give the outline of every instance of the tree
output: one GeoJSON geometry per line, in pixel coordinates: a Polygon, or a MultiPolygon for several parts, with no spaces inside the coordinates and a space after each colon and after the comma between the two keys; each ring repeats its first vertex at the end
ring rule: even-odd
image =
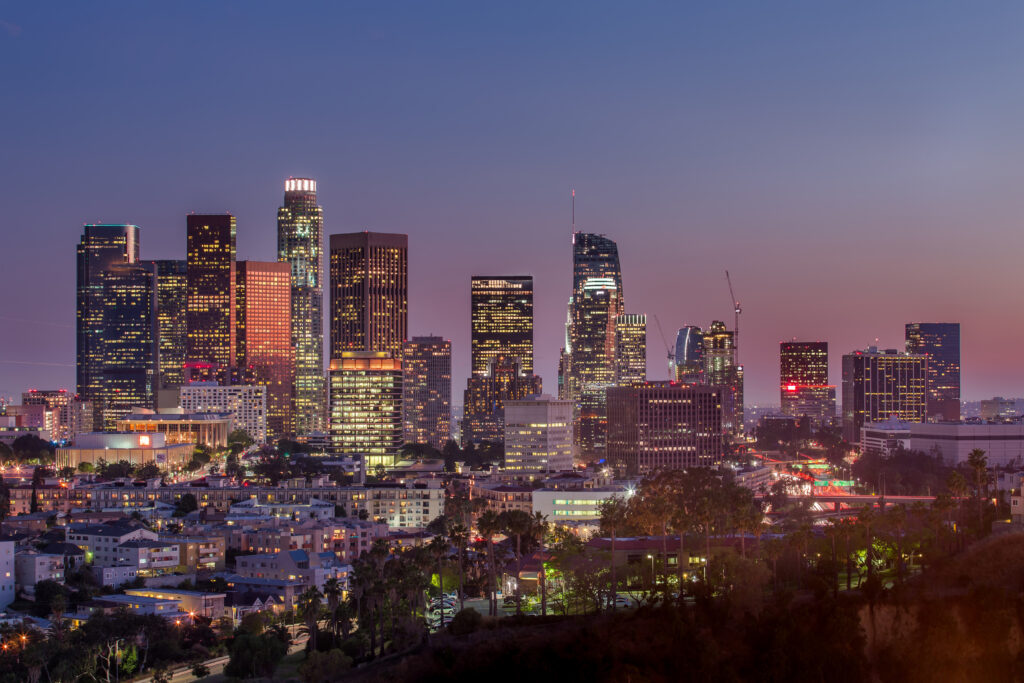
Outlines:
{"type": "Polygon", "coordinates": [[[305,623],[305,627],[309,635],[310,642],[313,650],[317,650],[317,639],[321,609],[321,601],[322,595],[319,589],[315,586],[309,586],[298,598],[299,611],[305,623]]]}
{"type": "MultiPolygon", "coordinates": [[[[536,544],[538,548],[542,547],[548,531],[548,524],[546,516],[538,511],[534,513],[531,522],[530,536],[532,541],[536,544]]],[[[541,600],[542,617],[547,615],[547,599],[546,568],[543,554],[540,556],[539,585],[541,600]]]]}
{"type": "Polygon", "coordinates": [[[230,659],[224,670],[227,676],[239,678],[271,677],[278,664],[287,652],[287,647],[277,638],[270,634],[256,635],[243,634],[236,637],[231,644],[230,659]]]}
{"type": "Polygon", "coordinates": [[[625,527],[627,522],[628,508],[627,502],[617,496],[613,496],[602,502],[599,506],[600,524],[602,532],[610,534],[611,544],[610,573],[611,577],[610,592],[610,602],[613,610],[615,610],[617,595],[616,556],[615,558],[617,531],[625,527]]]}
{"type": "Polygon", "coordinates": [[[437,562],[437,571],[440,596],[441,625],[443,628],[445,621],[444,590],[443,567],[449,553],[448,541],[443,534],[437,534],[432,538],[427,547],[430,553],[437,562]]]}
{"type": "Polygon", "coordinates": [[[204,678],[210,675],[210,669],[203,663],[197,663],[192,667],[191,672],[192,676],[198,679],[204,678]]]}
{"type": "Polygon", "coordinates": [[[520,580],[522,560],[522,538],[530,535],[533,524],[532,516],[527,512],[520,510],[509,510],[501,513],[503,527],[507,535],[515,537],[516,541],[515,553],[516,559],[516,581],[515,585],[516,613],[521,615],[521,591],[520,580]]]}
{"type": "Polygon", "coordinates": [[[162,476],[162,473],[158,465],[154,462],[149,462],[140,467],[136,472],[136,476],[141,479],[154,479],[162,476]]]}
{"type": "Polygon", "coordinates": [[[353,660],[340,649],[332,649],[326,652],[311,651],[304,662],[298,668],[299,677],[306,683],[327,683],[338,680],[340,674],[351,667],[353,660]]]}
{"type": "Polygon", "coordinates": [[[195,495],[191,493],[184,493],[178,501],[175,509],[173,513],[173,517],[184,517],[189,513],[198,509],[198,504],[195,495]]]}
{"type": "Polygon", "coordinates": [[[496,573],[493,537],[500,533],[502,521],[497,513],[492,510],[485,510],[477,520],[477,528],[480,535],[484,537],[487,543],[489,580],[488,588],[489,606],[489,616],[497,616],[496,583],[496,573]]]}
{"type": "Polygon", "coordinates": [[[457,561],[459,572],[459,584],[458,588],[459,594],[460,610],[465,609],[464,598],[464,553],[469,541],[470,535],[469,529],[463,524],[459,523],[455,523],[450,526],[448,532],[448,536],[451,542],[455,546],[457,557],[457,561]]]}
{"type": "Polygon", "coordinates": [[[90,462],[80,462],[77,468],[78,472],[83,473],[92,473],[95,469],[94,465],[90,462]]]}
{"type": "Polygon", "coordinates": [[[984,507],[987,496],[987,491],[989,476],[986,452],[981,449],[973,449],[968,456],[967,465],[972,474],[978,510],[978,533],[980,537],[985,532],[984,517],[984,507]]]}
{"type": "Polygon", "coordinates": [[[232,453],[237,455],[254,444],[252,437],[244,429],[236,429],[231,432],[227,438],[228,445],[232,453]]]}

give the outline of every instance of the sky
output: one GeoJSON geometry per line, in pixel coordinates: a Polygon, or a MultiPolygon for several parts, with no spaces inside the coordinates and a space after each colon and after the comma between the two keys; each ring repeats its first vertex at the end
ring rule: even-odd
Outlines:
{"type": "Polygon", "coordinates": [[[441,334],[454,342],[453,399],[459,404],[469,369],[469,276],[530,273],[534,276],[536,370],[553,393],[571,277],[570,190],[576,188],[576,228],[608,235],[620,245],[627,312],[648,314],[648,377],[668,377],[659,322],[670,345],[678,326],[733,319],[725,269],[741,302],[740,345],[748,403],[778,403],[778,342],[793,339],[829,341],[833,383],[839,384],[841,354],[870,345],[901,348],[906,321],[961,322],[965,399],[1024,395],[1024,317],[1019,316],[1024,200],[1024,4],[1009,2],[513,2],[310,2],[0,2],[0,395],[74,385],[75,249],[85,222],[125,222],[140,225],[142,258],[184,258],[186,213],[232,211],[238,218],[238,258],[269,261],[276,258],[276,212],[287,176],[317,178],[327,234],[363,230],[409,234],[410,334],[441,334]]]}

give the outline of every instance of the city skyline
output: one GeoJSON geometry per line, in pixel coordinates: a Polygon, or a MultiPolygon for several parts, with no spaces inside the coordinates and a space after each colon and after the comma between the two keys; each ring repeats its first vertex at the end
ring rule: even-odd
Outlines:
{"type": "MultiPolygon", "coordinates": [[[[142,260],[184,259],[183,214],[229,211],[238,217],[238,259],[274,260],[281,181],[289,176],[317,178],[326,235],[366,229],[410,235],[409,336],[435,334],[453,341],[453,383],[469,376],[468,278],[483,271],[534,275],[536,373],[554,388],[569,277],[570,188],[577,188],[576,228],[607,235],[618,243],[632,312],[648,315],[648,376],[668,377],[654,315],[669,338],[684,325],[730,318],[724,269],[730,269],[743,310],[740,341],[748,403],[777,404],[777,343],[794,338],[830,342],[830,383],[839,384],[841,355],[871,345],[902,349],[904,324],[916,321],[961,322],[964,399],[1013,396],[1024,382],[1008,351],[1024,334],[1024,325],[1009,319],[999,339],[982,333],[1011,304],[1018,221],[1024,211],[1012,190],[1023,173],[1009,132],[1021,103],[975,73],[1003,63],[995,78],[1015,81],[1020,67],[1004,40],[974,41],[962,71],[939,71],[925,63],[970,38],[1013,26],[1021,10],[918,13],[892,8],[889,29],[866,22],[878,8],[843,9],[812,39],[803,31],[795,43],[784,25],[794,14],[752,9],[765,31],[740,32],[717,10],[704,10],[692,21],[720,39],[752,43],[730,63],[706,40],[684,47],[651,16],[633,15],[621,27],[631,35],[649,34],[648,51],[607,44],[609,7],[599,7],[589,16],[553,8],[550,26],[537,28],[534,56],[511,68],[500,58],[525,51],[499,39],[492,55],[477,40],[509,37],[474,12],[448,27],[415,10],[396,24],[383,12],[328,12],[320,32],[350,18],[353,43],[327,56],[310,47],[289,59],[273,44],[265,55],[233,63],[241,77],[223,82],[223,69],[200,73],[197,58],[180,56],[199,93],[221,89],[246,107],[235,130],[216,118],[178,116],[189,100],[157,88],[173,75],[155,61],[169,48],[161,44],[129,65],[112,52],[82,49],[87,34],[147,41],[182,30],[185,12],[132,10],[106,25],[86,8],[58,16],[24,7],[5,19],[23,30],[0,35],[0,45],[14,57],[2,69],[14,101],[6,123],[19,131],[0,174],[0,199],[10,210],[5,224],[19,258],[0,277],[7,292],[34,281],[42,264],[52,268],[43,283],[4,303],[3,320],[20,331],[0,341],[0,394],[16,397],[26,388],[74,388],[74,265],[69,247],[87,222],[130,223],[142,227],[142,260]],[[291,126],[280,105],[263,110],[262,75],[289,73],[312,84],[354,52],[373,59],[392,52],[372,74],[340,73],[339,80],[361,104],[352,110],[329,92],[322,113],[309,112],[300,126],[291,126]],[[373,81],[387,73],[396,91],[437,106],[424,122],[395,127],[405,114],[373,81]],[[544,111],[507,121],[508,93],[532,102],[564,88],[553,102],[572,112],[544,111]],[[454,49],[472,47],[482,56],[477,64],[449,64],[444,49],[418,72],[412,65],[448,37],[454,49]],[[81,69],[107,70],[111,77],[49,94],[44,86],[82,75],[81,69]],[[496,79],[481,101],[453,82],[484,70],[496,79]],[[868,280],[855,264],[873,240],[884,240],[890,254],[876,261],[868,280]],[[922,56],[911,56],[899,28],[920,22],[927,28],[912,41],[922,56]],[[138,106],[123,114],[92,105],[130,96],[138,106]],[[677,74],[686,97],[653,89],[677,74]],[[566,64],[547,72],[567,43],[580,48],[566,64]],[[878,49],[867,59],[841,39],[858,44],[875,39],[878,49]],[[774,69],[747,70],[757,48],[774,69]],[[331,119],[343,111],[353,134],[335,130],[331,119]],[[138,85],[137,70],[156,69],[151,85],[138,85]],[[825,58],[792,75],[817,49],[825,58]],[[626,104],[612,94],[633,79],[626,104]],[[446,116],[452,122],[428,136],[423,132],[446,116]],[[646,131],[614,122],[647,119],[646,131]],[[59,97],[75,97],[74,116],[59,97]],[[482,145],[484,160],[465,151],[482,145]],[[288,69],[306,57],[307,71],[288,69]],[[723,78],[736,86],[716,94],[723,78]],[[318,149],[310,141],[333,132],[318,149]],[[936,279],[943,269],[958,277],[936,279]]],[[[268,11],[240,17],[214,7],[203,34],[238,18],[249,39],[270,35],[268,11]]],[[[511,30],[522,29],[524,17],[510,9],[511,30]]]]}

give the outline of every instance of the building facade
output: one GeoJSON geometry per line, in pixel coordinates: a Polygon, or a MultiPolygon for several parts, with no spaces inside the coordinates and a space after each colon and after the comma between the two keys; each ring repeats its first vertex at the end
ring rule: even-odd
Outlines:
{"type": "Polygon", "coordinates": [[[346,351],[331,361],[329,380],[330,433],[332,451],[337,454],[362,455],[365,472],[372,473],[379,467],[394,467],[403,441],[403,372],[402,361],[386,352],[346,351]]]}
{"type": "Polygon", "coordinates": [[[807,416],[817,429],[831,423],[835,417],[835,386],[828,383],[828,342],[801,342],[793,341],[780,343],[780,385],[781,407],[783,414],[796,417],[807,416]]]}
{"type": "Polygon", "coordinates": [[[712,321],[710,328],[703,334],[704,348],[703,354],[704,368],[704,380],[708,385],[721,387],[723,429],[730,435],[740,435],[744,429],[744,368],[736,361],[737,347],[735,333],[727,329],[723,321],[712,321]]]}
{"type": "Polygon", "coordinates": [[[673,369],[671,375],[676,381],[688,383],[704,383],[705,377],[704,350],[704,338],[702,329],[697,326],[686,326],[678,330],[676,338],[672,363],[673,369]]]}
{"type": "Polygon", "coordinates": [[[559,400],[550,396],[543,395],[535,398],[506,401],[504,407],[504,419],[505,469],[513,472],[528,471],[560,471],[573,469],[573,407],[570,401],[559,400]]]}
{"type": "Polygon", "coordinates": [[[894,349],[880,351],[875,347],[843,355],[842,404],[843,436],[849,443],[858,443],[864,423],[882,422],[892,417],[904,422],[924,422],[927,415],[927,385],[928,357],[924,355],[901,353],[894,349]]]}
{"type": "Polygon", "coordinates": [[[450,438],[451,414],[451,342],[440,337],[414,337],[405,343],[403,351],[403,411],[404,441],[408,443],[428,444],[438,449],[442,449],[450,438]]]}
{"type": "Polygon", "coordinates": [[[642,314],[622,314],[616,317],[615,324],[616,384],[620,386],[640,385],[646,382],[647,345],[646,344],[646,316],[642,314]]]}
{"type": "Polygon", "coordinates": [[[362,232],[330,235],[331,359],[340,359],[343,352],[387,352],[399,360],[407,337],[408,299],[408,237],[403,234],[362,232]]]}
{"type": "Polygon", "coordinates": [[[947,465],[956,466],[966,463],[972,450],[979,449],[985,451],[989,468],[1001,467],[1019,470],[1024,464],[1024,423],[1018,421],[1011,423],[918,423],[910,425],[910,449],[939,457],[947,465]]]}
{"type": "Polygon", "coordinates": [[[277,211],[278,260],[289,264],[291,272],[291,334],[295,360],[295,383],[293,415],[295,434],[323,431],[326,425],[326,395],[323,368],[323,212],[317,201],[317,182],[307,178],[289,178],[285,183],[284,203],[277,211]]]}
{"type": "Polygon", "coordinates": [[[186,359],[186,347],[187,335],[186,322],[187,300],[187,260],[158,260],[152,262],[156,270],[157,308],[157,330],[159,365],[159,373],[157,385],[158,406],[162,391],[172,399],[176,398],[178,389],[183,383],[183,365],[186,359]]]}
{"type": "Polygon", "coordinates": [[[488,371],[484,376],[471,376],[467,381],[467,388],[464,394],[463,417],[461,424],[461,438],[464,446],[484,442],[499,442],[503,439],[504,427],[504,406],[507,401],[522,399],[542,392],[542,382],[539,376],[523,373],[517,358],[499,356],[491,359],[488,371]]]}
{"type": "Polygon", "coordinates": [[[187,413],[200,413],[205,412],[228,413],[232,415],[231,430],[243,430],[258,444],[266,443],[268,416],[266,387],[261,385],[230,385],[226,386],[205,382],[191,384],[180,388],[180,407],[187,413]]]}
{"type": "Polygon", "coordinates": [[[522,373],[533,374],[534,360],[533,337],[533,276],[472,276],[471,281],[471,369],[474,376],[482,377],[487,374],[492,359],[499,356],[518,358],[522,373]]]}
{"type": "Polygon", "coordinates": [[[928,356],[928,385],[927,414],[929,420],[956,421],[960,419],[961,377],[960,342],[960,323],[910,323],[905,326],[906,348],[907,353],[928,356]]]}
{"type": "Polygon", "coordinates": [[[191,214],[187,216],[186,315],[186,359],[218,363],[223,366],[231,366],[235,360],[235,305],[236,218],[229,214],[191,214]]]}
{"type": "Polygon", "coordinates": [[[721,461],[724,451],[722,389],[716,386],[686,385],[673,382],[650,382],[638,387],[616,387],[608,390],[608,462],[632,475],[642,475],[661,469],[678,469],[715,466],[721,461]]]}
{"type": "Polygon", "coordinates": [[[266,387],[267,409],[266,418],[268,438],[275,440],[294,434],[293,413],[293,389],[295,385],[295,350],[292,345],[291,269],[288,263],[241,261],[236,264],[236,365],[252,373],[254,383],[266,387]]]}
{"type": "MultiPolygon", "coordinates": [[[[50,413],[48,425],[39,426],[40,429],[49,429],[53,441],[69,441],[77,433],[93,431],[92,414],[92,405],[65,389],[51,390],[41,390],[31,389],[22,393],[22,406],[40,405],[50,413]]],[[[7,415],[11,414],[11,406],[8,406],[7,415]]]]}

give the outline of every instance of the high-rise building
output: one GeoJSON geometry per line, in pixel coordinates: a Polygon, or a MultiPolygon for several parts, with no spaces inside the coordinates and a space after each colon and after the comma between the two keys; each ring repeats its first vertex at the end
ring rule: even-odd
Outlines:
{"type": "Polygon", "coordinates": [[[403,376],[402,361],[383,351],[343,351],[339,357],[332,359],[329,374],[330,437],[332,452],[343,455],[359,455],[363,457],[364,472],[372,474],[379,467],[392,467],[396,464],[403,437],[402,403],[403,397],[403,376]]]}
{"type": "Polygon", "coordinates": [[[500,442],[504,434],[504,404],[510,400],[519,400],[542,392],[542,382],[539,376],[523,373],[518,357],[497,356],[491,359],[485,376],[471,376],[468,380],[463,402],[464,409],[461,429],[462,445],[477,444],[485,441],[500,442]]]}
{"type": "Polygon", "coordinates": [[[499,356],[519,357],[522,373],[533,375],[533,276],[472,276],[471,281],[471,367],[473,376],[485,376],[492,358],[499,356]]]}
{"type": "Polygon", "coordinates": [[[892,417],[902,422],[925,422],[927,414],[927,385],[928,359],[926,355],[901,353],[894,349],[879,351],[875,346],[865,350],[843,355],[842,400],[843,436],[849,443],[860,443],[861,427],[868,423],[882,422],[892,417]]]}
{"type": "MultiPolygon", "coordinates": [[[[22,406],[42,406],[48,411],[52,413],[51,424],[45,428],[50,430],[52,441],[64,441],[71,440],[75,434],[93,431],[92,414],[92,408],[90,404],[79,397],[65,389],[53,390],[41,390],[32,389],[22,393],[22,406]]],[[[10,414],[10,406],[7,413],[10,414]]]]}
{"type": "Polygon", "coordinates": [[[255,384],[267,386],[267,433],[270,438],[277,439],[295,434],[292,410],[295,375],[295,350],[292,345],[291,269],[289,263],[271,262],[239,261],[236,266],[236,366],[251,369],[255,384]]]}
{"type": "Polygon", "coordinates": [[[703,333],[704,349],[703,354],[705,382],[709,385],[722,387],[722,420],[723,428],[727,433],[736,436],[744,431],[744,380],[743,367],[736,362],[735,332],[727,330],[723,321],[712,321],[710,328],[703,333]]]}
{"type": "Polygon", "coordinates": [[[105,340],[103,324],[104,307],[103,276],[114,264],[136,263],[139,258],[139,227],[134,225],[120,225],[99,224],[84,226],[83,234],[77,248],[76,318],[76,391],[81,398],[92,406],[95,425],[102,425],[102,411],[103,371],[105,360],[105,340]]]}
{"type": "Polygon", "coordinates": [[[564,373],[561,394],[574,403],[574,436],[580,455],[585,458],[602,457],[605,449],[606,429],[605,392],[616,381],[615,319],[624,313],[624,303],[621,272],[617,244],[604,236],[580,232],[573,232],[573,289],[569,304],[566,351],[560,366],[564,373]]]}
{"type": "Polygon", "coordinates": [[[156,268],[150,263],[114,264],[103,273],[103,306],[102,325],[104,345],[101,400],[104,430],[114,430],[118,420],[131,413],[134,408],[154,408],[158,372],[156,268]]]}
{"type": "Polygon", "coordinates": [[[674,368],[673,377],[679,382],[704,384],[705,378],[704,351],[704,338],[702,328],[695,326],[686,326],[678,330],[675,345],[673,360],[674,368]]]}
{"type": "Polygon", "coordinates": [[[616,385],[623,386],[642,384],[646,382],[646,316],[642,314],[620,314],[615,320],[616,385]]]}
{"type": "Polygon", "coordinates": [[[268,423],[267,388],[262,385],[221,385],[214,382],[200,382],[180,387],[180,407],[186,413],[230,413],[232,417],[231,430],[244,430],[256,444],[266,443],[268,438],[267,427],[268,423]]]}
{"type": "Polygon", "coordinates": [[[186,355],[188,360],[213,362],[227,367],[235,362],[235,300],[236,218],[229,214],[190,214],[187,218],[187,289],[186,328],[187,332],[186,355]]]}
{"type": "Polygon", "coordinates": [[[408,236],[403,234],[360,232],[330,235],[330,246],[331,359],[340,358],[345,351],[384,351],[400,359],[407,332],[408,302],[408,236]]]}
{"type": "Polygon", "coordinates": [[[914,354],[926,354],[928,358],[928,400],[927,415],[930,420],[956,421],[960,419],[961,370],[960,355],[960,323],[908,323],[905,328],[906,342],[906,352],[914,354]]]}
{"type": "Polygon", "coordinates": [[[438,449],[442,449],[450,438],[451,414],[451,342],[440,337],[414,337],[405,343],[403,354],[403,407],[404,441],[408,443],[428,444],[438,449]]]}
{"type": "Polygon", "coordinates": [[[794,341],[780,343],[780,392],[782,414],[797,417],[805,416],[809,418],[813,426],[819,428],[832,422],[835,417],[835,386],[828,383],[828,342],[801,342],[794,341]]]}
{"type": "Polygon", "coordinates": [[[570,401],[558,400],[546,394],[531,398],[506,401],[504,407],[504,431],[505,459],[504,470],[511,472],[560,471],[573,469],[573,442],[572,433],[573,407],[570,401]]]}
{"type": "Polygon", "coordinates": [[[178,388],[184,383],[183,368],[186,357],[187,264],[186,260],[158,260],[152,262],[156,267],[157,287],[157,312],[159,367],[158,390],[158,405],[162,404],[160,397],[162,391],[169,396],[166,407],[171,407],[171,403],[177,405],[178,388]]]}
{"type": "Polygon", "coordinates": [[[326,397],[323,366],[323,210],[317,203],[317,182],[307,178],[291,178],[285,181],[284,201],[278,212],[278,260],[291,266],[291,333],[295,357],[294,430],[298,435],[324,430],[326,422],[326,397]]]}
{"type": "Polygon", "coordinates": [[[721,461],[724,452],[722,416],[722,388],[714,386],[690,385],[671,382],[649,382],[641,386],[615,387],[608,390],[608,462],[631,475],[642,475],[663,469],[715,466],[721,461]]]}

